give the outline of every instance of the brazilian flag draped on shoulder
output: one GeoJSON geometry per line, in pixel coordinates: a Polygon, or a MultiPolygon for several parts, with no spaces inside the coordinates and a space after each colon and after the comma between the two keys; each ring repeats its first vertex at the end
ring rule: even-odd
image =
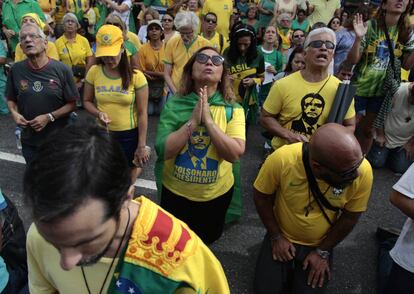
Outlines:
{"type": "MultiPolygon", "coordinates": [[[[159,200],[161,196],[165,146],[168,135],[180,128],[190,120],[193,110],[200,98],[196,93],[192,92],[191,94],[184,96],[176,95],[169,99],[164,108],[161,114],[158,126],[155,147],[158,156],[155,167],[155,173],[159,200]]],[[[239,219],[241,215],[242,209],[240,182],[240,162],[238,161],[233,164],[234,188],[233,197],[226,215],[226,223],[230,223],[239,219]]],[[[226,113],[227,123],[232,119],[233,108],[242,108],[238,103],[230,103],[225,100],[219,92],[215,92],[208,100],[211,106],[222,106],[226,108],[226,113]]]]}

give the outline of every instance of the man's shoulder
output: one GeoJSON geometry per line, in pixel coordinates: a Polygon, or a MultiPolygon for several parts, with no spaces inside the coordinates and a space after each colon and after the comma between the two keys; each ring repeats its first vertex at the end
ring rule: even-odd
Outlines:
{"type": "Polygon", "coordinates": [[[55,68],[61,71],[71,71],[71,69],[67,65],[60,61],[58,61],[54,59],[50,58],[48,66],[48,68],[55,68]]]}
{"type": "Polygon", "coordinates": [[[295,143],[293,144],[288,144],[281,147],[275,150],[269,157],[272,162],[274,162],[281,161],[283,166],[293,166],[299,162],[300,160],[301,162],[302,154],[302,143],[295,143]]]}

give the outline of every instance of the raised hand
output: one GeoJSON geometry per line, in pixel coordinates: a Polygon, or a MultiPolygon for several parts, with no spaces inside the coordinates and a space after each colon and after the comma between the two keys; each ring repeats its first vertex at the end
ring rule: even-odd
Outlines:
{"type": "Polygon", "coordinates": [[[357,38],[361,38],[365,36],[368,28],[366,24],[364,23],[362,14],[357,13],[354,17],[353,23],[354,31],[356,35],[357,38]]]}

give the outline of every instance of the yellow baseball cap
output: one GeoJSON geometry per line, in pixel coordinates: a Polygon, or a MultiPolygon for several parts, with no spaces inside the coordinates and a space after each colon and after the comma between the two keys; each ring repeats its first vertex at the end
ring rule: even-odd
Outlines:
{"type": "Polygon", "coordinates": [[[96,57],[109,56],[116,56],[119,54],[122,45],[124,41],[122,31],[117,27],[113,25],[103,25],[98,31],[96,37],[96,57]]]}

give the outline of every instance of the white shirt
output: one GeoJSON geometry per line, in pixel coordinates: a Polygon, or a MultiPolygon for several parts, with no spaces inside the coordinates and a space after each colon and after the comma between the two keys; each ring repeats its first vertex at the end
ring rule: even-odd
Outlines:
{"type": "Polygon", "coordinates": [[[384,128],[385,132],[386,142],[387,140],[386,147],[390,149],[400,147],[407,143],[414,134],[414,105],[408,102],[409,95],[408,88],[410,83],[401,83],[400,87],[396,93],[393,98],[393,103],[392,110],[387,117],[384,128]],[[410,116],[410,120],[407,123],[406,119],[410,116]]]}
{"type": "Polygon", "coordinates": [[[124,0],[121,4],[121,5],[126,4],[129,8],[129,9],[122,13],[115,11],[113,11],[113,14],[118,15],[126,25],[127,28],[129,28],[129,21],[131,10],[132,4],[131,0],[124,0]]]}
{"type": "MultiPolygon", "coordinates": [[[[394,261],[396,263],[403,268],[409,272],[414,273],[414,224],[412,219],[408,218],[405,223],[403,227],[402,231],[394,247],[390,252],[390,255],[394,261]]],[[[392,188],[410,199],[414,199],[414,163],[410,167],[392,188]]]]}

